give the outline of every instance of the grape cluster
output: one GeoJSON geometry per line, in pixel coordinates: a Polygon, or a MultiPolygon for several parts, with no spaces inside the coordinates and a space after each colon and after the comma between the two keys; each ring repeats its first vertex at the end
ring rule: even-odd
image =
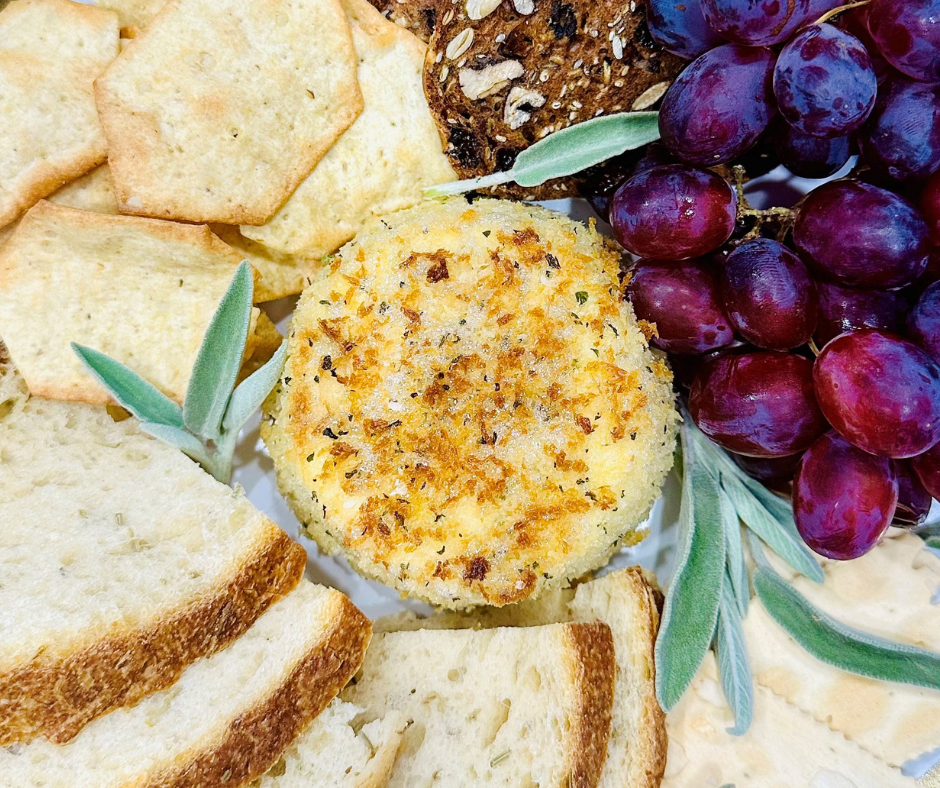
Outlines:
{"type": "Polygon", "coordinates": [[[650,33],[667,49],[692,61],[665,95],[660,114],[661,142],[621,157],[591,173],[589,199],[624,248],[636,257],[626,275],[626,291],[639,318],[656,325],[651,344],[668,354],[689,414],[704,434],[727,451],[745,472],[776,490],[791,493],[797,527],[807,544],[822,555],[847,561],[875,546],[890,524],[911,528],[924,521],[933,497],[940,498],[940,0],[873,0],[866,6],[844,10],[841,0],[649,0],[650,33]],[[798,176],[823,180],[841,170],[856,152],[862,160],[853,177],[824,183],[808,194],[792,212],[751,212],[724,178],[726,164],[741,164],[753,177],[781,163],[798,176]]]}

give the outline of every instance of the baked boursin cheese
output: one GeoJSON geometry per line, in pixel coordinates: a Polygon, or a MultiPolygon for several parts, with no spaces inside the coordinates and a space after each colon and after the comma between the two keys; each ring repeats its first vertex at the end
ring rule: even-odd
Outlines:
{"type": "Polygon", "coordinates": [[[457,199],[430,202],[377,221],[335,256],[325,277],[304,292],[291,325],[289,356],[281,381],[267,403],[263,435],[274,457],[280,486],[307,529],[325,551],[345,553],[357,569],[412,596],[450,607],[512,603],[601,566],[616,547],[640,539],[634,529],[645,519],[671,465],[677,420],[667,366],[649,348],[618,281],[619,257],[593,230],[548,210],[510,201],[457,199]]]}

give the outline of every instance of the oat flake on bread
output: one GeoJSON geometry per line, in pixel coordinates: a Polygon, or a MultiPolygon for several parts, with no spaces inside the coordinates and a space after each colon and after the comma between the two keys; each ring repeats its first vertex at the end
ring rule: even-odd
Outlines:
{"type": "Polygon", "coordinates": [[[603,565],[615,548],[639,540],[636,528],[645,519],[671,465],[677,420],[668,368],[649,348],[618,282],[619,256],[594,230],[546,209],[511,202],[457,199],[428,203],[375,221],[333,259],[329,275],[304,291],[291,327],[289,356],[281,380],[267,403],[262,434],[275,460],[280,489],[325,552],[346,554],[358,570],[409,595],[451,608],[514,603],[603,565]]]}

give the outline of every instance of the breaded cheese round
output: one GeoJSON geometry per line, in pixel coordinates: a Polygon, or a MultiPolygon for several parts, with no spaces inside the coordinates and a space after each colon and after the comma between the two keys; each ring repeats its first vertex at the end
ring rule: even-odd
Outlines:
{"type": "Polygon", "coordinates": [[[669,368],[652,352],[618,283],[619,254],[592,229],[549,210],[516,202],[460,198],[427,203],[378,220],[337,253],[326,276],[303,292],[292,323],[283,377],[266,404],[262,433],[274,460],[281,490],[309,533],[326,553],[343,553],[357,570],[413,597],[451,608],[514,603],[602,566],[616,547],[640,540],[636,527],[645,519],[672,463],[677,421],[669,368]]]}

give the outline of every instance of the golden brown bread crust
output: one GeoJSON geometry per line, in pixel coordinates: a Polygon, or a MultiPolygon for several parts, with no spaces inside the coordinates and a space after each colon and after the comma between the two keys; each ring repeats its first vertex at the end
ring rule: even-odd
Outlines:
{"type": "Polygon", "coordinates": [[[615,662],[613,638],[609,626],[598,622],[587,624],[567,624],[567,635],[571,641],[572,648],[577,657],[575,668],[578,672],[578,690],[579,707],[573,718],[578,726],[574,734],[577,749],[572,753],[568,781],[569,788],[595,788],[598,784],[606,758],[611,723],[615,678],[615,662]]]}
{"type": "Polygon", "coordinates": [[[297,666],[286,681],[264,702],[232,721],[224,739],[197,754],[187,753],[182,756],[184,763],[177,769],[151,775],[128,788],[205,788],[210,785],[237,788],[261,776],[271,768],[286,749],[331,701],[357,672],[371,637],[371,622],[346,597],[336,594],[338,609],[332,613],[333,627],[320,643],[297,666]]]}
{"type": "Polygon", "coordinates": [[[245,632],[275,600],[291,591],[301,580],[306,564],[306,552],[272,523],[265,542],[231,579],[211,596],[145,625],[102,638],[65,654],[39,654],[29,663],[0,672],[0,746],[44,736],[55,743],[65,743],[76,735],[86,723],[117,707],[134,705],[147,695],[173,685],[188,664],[219,651],[245,632]]]}
{"type": "MultiPolygon", "coordinates": [[[[668,738],[666,727],[666,717],[655,696],[649,697],[644,710],[644,723],[641,729],[646,732],[647,741],[645,745],[636,749],[645,754],[644,773],[640,782],[635,783],[635,788],[659,788],[663,778],[667,760],[668,738]]],[[[633,567],[628,571],[631,579],[637,587],[639,598],[644,600],[647,614],[640,618],[647,630],[637,634],[651,644],[649,665],[652,683],[655,687],[655,661],[652,657],[660,623],[660,619],[665,597],[656,583],[655,575],[639,567],[633,567]]]]}
{"type": "Polygon", "coordinates": [[[369,0],[369,2],[389,20],[409,30],[423,42],[427,44],[431,38],[437,19],[437,0],[369,0]]]}

